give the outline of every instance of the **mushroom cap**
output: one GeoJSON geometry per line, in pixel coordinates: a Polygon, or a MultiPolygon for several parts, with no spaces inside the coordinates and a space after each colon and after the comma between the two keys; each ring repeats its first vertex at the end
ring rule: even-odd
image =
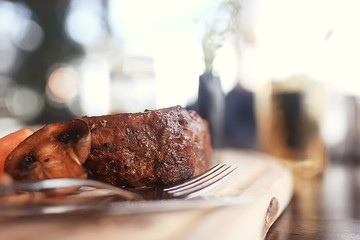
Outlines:
{"type": "Polygon", "coordinates": [[[87,178],[87,174],[82,166],[89,154],[91,146],[91,134],[88,125],[83,121],[79,119],[75,119],[62,123],[56,123],[48,125],[40,129],[31,135],[22,142],[10,153],[5,162],[5,171],[11,175],[16,180],[39,179],[68,177],[87,178]]]}

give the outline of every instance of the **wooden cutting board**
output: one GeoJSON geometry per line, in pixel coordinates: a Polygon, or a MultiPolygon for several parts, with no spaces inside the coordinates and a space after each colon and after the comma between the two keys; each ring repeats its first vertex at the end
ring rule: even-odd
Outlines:
{"type": "Polygon", "coordinates": [[[277,159],[260,153],[235,150],[224,150],[219,153],[221,161],[238,167],[237,171],[220,184],[205,194],[202,199],[186,200],[154,201],[148,204],[141,204],[136,207],[137,211],[120,214],[122,205],[114,204],[106,214],[91,211],[79,213],[57,214],[11,218],[0,218],[0,240],[24,239],[31,240],[59,239],[86,240],[99,239],[103,240],[112,239],[157,239],[238,239],[255,240],[264,238],[269,228],[287,206],[292,196],[292,176],[289,170],[282,165],[277,159]]]}

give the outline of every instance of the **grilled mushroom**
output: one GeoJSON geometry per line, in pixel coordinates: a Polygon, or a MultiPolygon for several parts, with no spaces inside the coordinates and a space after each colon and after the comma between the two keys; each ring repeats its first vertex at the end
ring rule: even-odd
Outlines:
{"type": "Polygon", "coordinates": [[[86,123],[78,118],[64,123],[56,123],[48,125],[42,128],[34,133],[22,142],[10,153],[5,162],[5,171],[11,175],[15,180],[38,179],[54,178],[71,177],[86,178],[87,174],[82,166],[89,154],[91,145],[91,136],[90,131],[86,123]]]}

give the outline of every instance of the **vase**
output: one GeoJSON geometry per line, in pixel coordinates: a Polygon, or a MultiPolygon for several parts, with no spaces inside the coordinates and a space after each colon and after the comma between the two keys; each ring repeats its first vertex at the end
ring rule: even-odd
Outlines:
{"type": "Polygon", "coordinates": [[[204,72],[199,78],[199,87],[197,107],[197,111],[201,117],[208,121],[210,134],[211,134],[211,141],[212,147],[216,149],[222,147],[223,143],[224,131],[225,105],[225,97],[221,85],[220,77],[213,74],[209,72],[204,72]]]}

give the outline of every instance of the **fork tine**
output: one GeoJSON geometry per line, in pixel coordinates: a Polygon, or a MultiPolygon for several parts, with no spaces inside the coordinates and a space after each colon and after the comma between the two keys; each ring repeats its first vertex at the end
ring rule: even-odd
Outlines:
{"type": "Polygon", "coordinates": [[[172,193],[185,190],[189,188],[192,188],[215,177],[220,174],[224,171],[226,171],[227,168],[225,164],[219,164],[219,166],[206,172],[202,175],[189,181],[184,183],[169,190],[170,189],[167,189],[165,190],[172,193]]]}
{"type": "Polygon", "coordinates": [[[224,163],[217,171],[213,172],[210,176],[202,178],[197,181],[193,181],[191,184],[187,185],[182,188],[179,188],[175,190],[165,191],[175,197],[183,197],[185,196],[189,198],[190,197],[195,194],[197,195],[201,193],[205,190],[209,190],[210,187],[213,187],[222,180],[226,177],[233,173],[233,172],[238,168],[230,166],[226,166],[224,163]],[[224,170],[223,167],[227,167],[224,170]]]}
{"type": "Polygon", "coordinates": [[[204,173],[196,177],[186,181],[183,183],[170,187],[163,189],[166,191],[170,191],[178,189],[188,185],[194,182],[196,182],[212,174],[225,166],[225,164],[222,164],[220,163],[216,165],[208,170],[204,173]]]}
{"type": "Polygon", "coordinates": [[[185,183],[181,186],[175,189],[167,190],[167,192],[172,193],[180,192],[185,191],[189,189],[193,189],[202,184],[205,183],[211,182],[217,179],[222,177],[219,175],[227,171],[231,166],[227,166],[224,164],[221,165],[221,166],[214,171],[212,171],[199,178],[195,179],[190,181],[190,183],[185,183]]]}

